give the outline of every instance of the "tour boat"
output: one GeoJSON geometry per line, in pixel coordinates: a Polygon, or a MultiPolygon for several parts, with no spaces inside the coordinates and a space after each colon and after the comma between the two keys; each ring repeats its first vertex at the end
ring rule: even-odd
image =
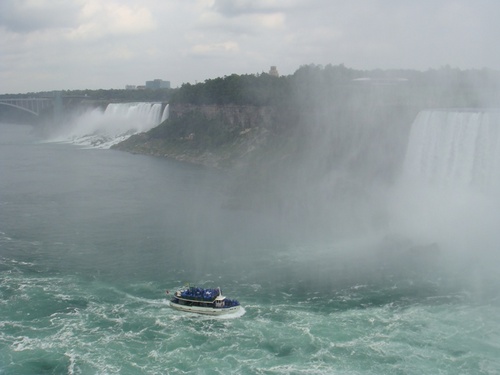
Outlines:
{"type": "Polygon", "coordinates": [[[191,286],[176,291],[170,301],[170,306],[175,309],[182,311],[210,315],[222,315],[235,313],[239,311],[241,307],[238,301],[229,299],[223,296],[220,288],[213,289],[209,288],[202,288],[191,286]]]}

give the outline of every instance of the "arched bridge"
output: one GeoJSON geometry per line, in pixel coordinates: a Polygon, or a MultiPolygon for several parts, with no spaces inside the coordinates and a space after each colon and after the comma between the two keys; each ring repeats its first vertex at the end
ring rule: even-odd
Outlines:
{"type": "Polygon", "coordinates": [[[10,106],[30,113],[38,117],[43,111],[53,107],[54,105],[54,98],[6,98],[4,99],[0,99],[0,105],[10,106]]]}

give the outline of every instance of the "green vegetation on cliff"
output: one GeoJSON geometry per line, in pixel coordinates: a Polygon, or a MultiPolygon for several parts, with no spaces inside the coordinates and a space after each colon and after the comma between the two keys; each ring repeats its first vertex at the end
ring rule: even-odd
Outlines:
{"type": "MultiPolygon", "coordinates": [[[[325,163],[348,163],[355,165],[372,162],[373,157],[367,156],[367,150],[374,149],[367,134],[407,131],[416,113],[423,108],[498,106],[497,90],[500,80],[498,72],[483,70],[463,71],[449,67],[423,72],[404,70],[383,71],[379,70],[367,71],[353,70],[342,65],[332,66],[307,65],[300,67],[293,75],[277,77],[266,74],[248,75],[230,75],[195,84],[184,83],[180,88],[170,91],[170,118],[147,133],[134,137],[115,147],[133,152],[154,154],[205,164],[221,166],[241,165],[241,162],[259,164],[263,163],[272,164],[275,157],[280,170],[284,160],[297,160],[301,158],[313,158],[310,154],[318,143],[330,142],[325,163]],[[357,156],[353,156],[349,146],[355,137],[363,144],[357,156]]],[[[395,152],[402,153],[401,148],[395,148],[395,152]]]]}
{"type": "Polygon", "coordinates": [[[234,74],[221,78],[209,79],[202,83],[198,83],[194,85],[187,83],[182,85],[173,95],[170,101],[172,103],[186,103],[198,105],[206,105],[210,104],[225,105],[230,104],[264,106],[280,104],[287,96],[290,90],[290,82],[288,77],[275,77],[264,73],[260,75],[238,75],[234,74]]]}
{"type": "Polygon", "coordinates": [[[191,111],[180,117],[174,116],[163,124],[151,130],[148,134],[151,139],[162,139],[171,140],[183,144],[187,147],[193,149],[198,149],[203,151],[216,148],[233,141],[238,135],[238,129],[229,126],[221,119],[209,118],[198,111],[191,111]]]}
{"type": "Polygon", "coordinates": [[[113,148],[133,152],[173,158],[182,161],[218,167],[229,167],[239,162],[253,150],[259,148],[266,139],[267,134],[274,124],[274,109],[270,107],[242,106],[228,105],[207,105],[199,106],[188,104],[170,104],[170,118],[147,133],[136,135],[117,145],[113,148]]]}

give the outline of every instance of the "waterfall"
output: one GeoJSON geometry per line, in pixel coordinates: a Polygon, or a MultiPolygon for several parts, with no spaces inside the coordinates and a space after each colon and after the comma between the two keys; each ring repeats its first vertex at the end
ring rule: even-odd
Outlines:
{"type": "Polygon", "coordinates": [[[137,133],[145,132],[158,125],[168,117],[168,103],[162,112],[162,103],[137,102],[132,103],[110,103],[103,112],[101,108],[96,108],[74,115],[71,121],[60,128],[58,134],[50,141],[68,142],[83,146],[95,148],[108,148],[120,142],[137,133]]]}
{"type": "Polygon", "coordinates": [[[424,183],[445,188],[457,187],[474,187],[482,189],[496,186],[500,180],[500,112],[492,110],[487,111],[459,110],[434,110],[420,112],[412,126],[403,172],[403,178],[410,182],[424,183]]]}
{"type": "Polygon", "coordinates": [[[393,231],[424,243],[437,243],[455,252],[460,250],[465,254],[476,254],[480,252],[496,253],[500,240],[496,224],[500,221],[500,122],[500,110],[465,110],[428,110],[420,112],[412,125],[401,178],[392,195],[391,211],[393,231]]]}
{"type": "Polygon", "coordinates": [[[168,119],[169,115],[169,104],[166,104],[166,105],[163,112],[160,123],[161,123],[168,119]]]}

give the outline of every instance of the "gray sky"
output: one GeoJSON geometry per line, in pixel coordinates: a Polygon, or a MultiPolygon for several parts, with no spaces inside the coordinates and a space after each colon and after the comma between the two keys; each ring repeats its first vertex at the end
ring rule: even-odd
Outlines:
{"type": "Polygon", "coordinates": [[[462,69],[483,68],[500,69],[500,49],[497,44],[500,33],[500,1],[494,0],[0,0],[0,93],[17,93],[64,89],[124,88],[126,84],[141,85],[147,80],[158,78],[171,81],[172,87],[225,75],[268,72],[270,65],[277,65],[280,74],[291,74],[303,64],[342,64],[355,69],[385,69],[398,68],[424,70],[448,65],[462,69]]]}

